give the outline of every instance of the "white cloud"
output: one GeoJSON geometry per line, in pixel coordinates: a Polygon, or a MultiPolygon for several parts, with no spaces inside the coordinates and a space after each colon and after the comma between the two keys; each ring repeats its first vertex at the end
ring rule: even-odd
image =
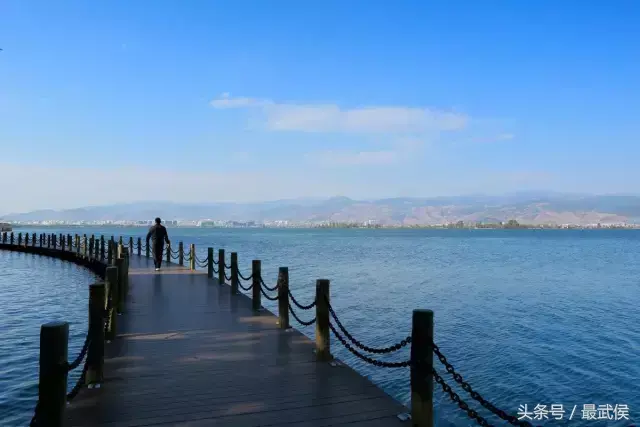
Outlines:
{"type": "Polygon", "coordinates": [[[210,102],[211,106],[218,109],[246,108],[251,107],[264,106],[269,101],[258,100],[258,99],[242,97],[232,98],[229,93],[222,93],[219,98],[215,99],[210,102]]]}
{"type": "Polygon", "coordinates": [[[509,133],[505,133],[498,135],[496,138],[496,140],[501,141],[510,140],[516,137],[514,136],[516,135],[509,133]]]}
{"type": "Polygon", "coordinates": [[[263,114],[266,126],[269,130],[282,131],[361,133],[416,133],[435,131],[454,131],[463,129],[467,126],[468,120],[467,116],[459,113],[442,111],[436,109],[398,106],[372,106],[348,109],[343,109],[339,106],[334,104],[311,104],[277,103],[270,100],[243,97],[233,98],[229,93],[225,93],[210,103],[213,107],[219,109],[242,108],[256,108],[263,114]]]}

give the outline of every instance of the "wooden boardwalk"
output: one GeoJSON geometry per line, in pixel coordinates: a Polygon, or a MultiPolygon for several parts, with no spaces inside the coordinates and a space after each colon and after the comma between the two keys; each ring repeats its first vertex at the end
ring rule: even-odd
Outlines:
{"type": "Polygon", "coordinates": [[[172,264],[155,273],[151,259],[134,255],[130,259],[130,287],[125,314],[118,317],[118,338],[105,346],[105,381],[100,389],[83,389],[67,409],[68,426],[110,426],[117,427],[152,426],[218,426],[223,427],[276,426],[298,427],[347,426],[357,427],[408,426],[410,421],[402,422],[396,416],[408,410],[350,368],[315,361],[313,342],[293,329],[286,331],[277,328],[275,316],[267,311],[256,313],[251,309],[251,300],[243,295],[231,295],[229,286],[219,286],[216,280],[207,278],[206,271],[193,271],[172,264]]]}

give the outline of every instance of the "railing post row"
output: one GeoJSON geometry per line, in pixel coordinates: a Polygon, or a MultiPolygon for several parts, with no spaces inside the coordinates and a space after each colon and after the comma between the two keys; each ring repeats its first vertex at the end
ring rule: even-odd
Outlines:
{"type": "Polygon", "coordinates": [[[119,256],[115,260],[115,266],[118,271],[118,291],[116,300],[113,304],[117,304],[117,312],[120,314],[124,312],[125,303],[124,282],[124,257],[119,256]]]}
{"type": "Polygon", "coordinates": [[[289,296],[288,298],[289,282],[288,267],[280,267],[279,270],[277,282],[278,302],[278,313],[279,317],[278,324],[281,329],[290,329],[289,316],[289,296]]]}
{"type": "Polygon", "coordinates": [[[63,427],[65,420],[64,416],[66,404],[67,383],[68,371],[62,367],[66,366],[68,355],[68,346],[69,326],[68,322],[51,322],[41,326],[40,340],[39,374],[38,397],[38,405],[36,409],[36,415],[39,425],[44,425],[52,427],[63,427]]]}
{"type": "Polygon", "coordinates": [[[93,283],[89,289],[89,327],[88,332],[90,341],[87,356],[87,371],[85,379],[85,384],[97,384],[102,383],[103,379],[104,355],[104,345],[105,333],[104,329],[105,289],[105,283],[93,283]]]}
{"type": "Polygon", "coordinates": [[[411,415],[413,426],[422,427],[433,427],[433,341],[433,310],[414,310],[412,317],[412,330],[410,379],[411,389],[411,415]]]}
{"type": "Polygon", "coordinates": [[[261,277],[261,260],[253,260],[252,263],[252,307],[254,311],[259,311],[261,308],[261,293],[260,289],[261,285],[260,281],[261,277]]]}
{"type": "Polygon", "coordinates": [[[115,339],[117,331],[117,323],[118,301],[119,290],[118,275],[118,268],[114,266],[107,266],[105,273],[105,284],[107,295],[111,295],[112,307],[111,311],[107,313],[109,317],[107,330],[104,338],[108,341],[112,341],[115,339]]]}
{"type": "Polygon", "coordinates": [[[219,285],[221,285],[225,284],[225,250],[223,249],[219,249],[218,254],[218,279],[219,285]]]}
{"type": "Polygon", "coordinates": [[[211,247],[210,246],[207,250],[207,277],[212,279],[213,275],[213,269],[214,265],[213,260],[213,250],[215,250],[211,247]]]}
{"type": "Polygon", "coordinates": [[[316,320],[315,324],[316,350],[316,359],[319,361],[327,361],[332,359],[330,348],[329,310],[328,308],[330,301],[330,281],[327,279],[318,279],[316,282],[316,320]]]}
{"type": "Polygon", "coordinates": [[[237,252],[231,252],[230,261],[231,259],[231,294],[234,295],[238,293],[238,256],[237,252]]]}

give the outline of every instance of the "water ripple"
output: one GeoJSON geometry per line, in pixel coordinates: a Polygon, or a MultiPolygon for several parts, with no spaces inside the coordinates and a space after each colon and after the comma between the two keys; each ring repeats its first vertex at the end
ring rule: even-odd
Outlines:
{"type": "MultiPolygon", "coordinates": [[[[62,320],[70,322],[69,343],[69,354],[71,358],[79,352],[86,336],[88,313],[88,285],[97,278],[84,268],[58,260],[29,254],[0,251],[0,330],[3,334],[0,344],[0,418],[4,425],[11,426],[26,425],[31,418],[37,398],[38,386],[38,366],[40,325],[51,321],[62,320]]],[[[74,385],[81,372],[76,371],[69,374],[69,389],[74,385]]]]}
{"type": "MultiPolygon", "coordinates": [[[[330,278],[332,305],[349,331],[368,346],[382,347],[402,340],[411,330],[411,311],[415,308],[430,308],[435,312],[435,339],[449,360],[477,390],[499,407],[514,413],[520,404],[562,404],[569,408],[586,404],[628,404],[637,423],[640,406],[640,330],[640,232],[611,230],[577,231],[527,230],[299,230],[241,229],[169,229],[173,242],[195,243],[199,258],[205,259],[207,246],[224,249],[239,252],[239,265],[244,274],[250,273],[251,259],[261,259],[264,281],[270,285],[275,283],[279,266],[289,266],[291,290],[303,305],[314,299],[316,278],[330,278]]],[[[38,324],[58,318],[74,321],[72,342],[76,349],[81,345],[86,325],[87,272],[74,266],[21,254],[0,255],[0,326],[12,337],[0,343],[0,410],[8,410],[14,418],[29,414],[36,398],[38,324]]],[[[409,404],[408,369],[381,369],[363,363],[334,341],[332,353],[402,402],[409,404]]],[[[469,426],[473,423],[438,389],[434,394],[437,426],[469,426]]],[[[606,423],[573,419],[572,426],[627,426],[630,422],[606,423]]],[[[142,235],[143,230],[92,229],[90,233],[142,235]]],[[[384,360],[407,360],[408,348],[393,355],[378,357],[384,360]]],[[[275,303],[264,301],[266,307],[276,312],[275,303]]],[[[312,338],[312,326],[300,329],[312,338]]],[[[303,320],[311,317],[311,313],[301,313],[303,320]]],[[[468,395],[456,388],[467,401],[468,395]]],[[[54,232],[79,232],[73,229],[54,232]]]]}

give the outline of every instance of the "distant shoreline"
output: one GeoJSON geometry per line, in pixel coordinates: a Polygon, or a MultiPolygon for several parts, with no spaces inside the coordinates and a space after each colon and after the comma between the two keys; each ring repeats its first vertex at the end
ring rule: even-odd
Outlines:
{"type": "MultiPolygon", "coordinates": [[[[167,227],[171,229],[300,229],[304,230],[319,229],[333,230],[337,229],[380,230],[615,230],[640,230],[640,224],[628,224],[624,225],[604,225],[600,226],[568,225],[540,225],[496,226],[488,226],[472,227],[474,226],[438,225],[400,226],[351,226],[347,225],[339,226],[310,225],[272,226],[213,226],[183,225],[172,225],[167,227]]],[[[29,228],[93,228],[97,229],[102,228],[127,228],[146,229],[151,225],[143,225],[129,224],[125,225],[117,224],[54,224],[50,225],[36,224],[11,224],[14,230],[29,228]]]]}

